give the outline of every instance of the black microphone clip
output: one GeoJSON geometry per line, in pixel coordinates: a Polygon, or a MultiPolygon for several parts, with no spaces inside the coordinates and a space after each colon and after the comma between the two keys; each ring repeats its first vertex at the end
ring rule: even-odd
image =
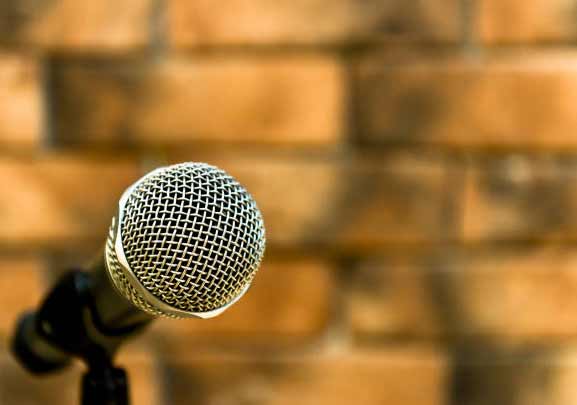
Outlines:
{"type": "Polygon", "coordinates": [[[23,315],[20,319],[11,342],[12,351],[20,364],[29,371],[35,374],[46,374],[65,368],[75,356],[85,362],[88,368],[82,380],[82,405],[123,405],[128,404],[127,376],[124,370],[113,366],[114,355],[123,341],[141,331],[149,322],[147,321],[115,329],[108,328],[100,321],[94,297],[95,277],[93,273],[76,270],[64,274],[47,296],[36,313],[30,312],[23,315]]]}

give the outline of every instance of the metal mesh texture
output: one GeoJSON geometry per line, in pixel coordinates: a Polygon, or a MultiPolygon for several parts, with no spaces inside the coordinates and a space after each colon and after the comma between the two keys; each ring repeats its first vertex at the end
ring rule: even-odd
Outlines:
{"type": "Polygon", "coordinates": [[[114,284],[127,299],[142,310],[154,316],[162,316],[175,317],[174,315],[167,313],[156,308],[145,300],[130,283],[124,272],[125,271],[120,264],[114,250],[114,238],[113,229],[111,226],[111,231],[107,241],[105,249],[106,263],[109,270],[108,274],[110,275],[114,284]]]}
{"type": "MultiPolygon", "coordinates": [[[[231,302],[251,282],[263,256],[265,244],[264,226],[261,214],[249,193],[232,177],[218,168],[202,163],[184,163],[165,168],[146,177],[132,190],[126,202],[122,221],[119,225],[124,253],[131,270],[145,289],[170,307],[193,313],[215,310],[231,302]]],[[[113,248],[110,241],[106,253],[111,276],[116,287],[137,306],[151,314],[171,316],[142,298],[124,275],[123,270],[115,257],[109,252],[113,248]]]]}

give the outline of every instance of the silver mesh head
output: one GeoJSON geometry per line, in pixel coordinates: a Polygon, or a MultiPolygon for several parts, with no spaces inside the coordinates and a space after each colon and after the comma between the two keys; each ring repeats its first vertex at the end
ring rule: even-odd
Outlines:
{"type": "Polygon", "coordinates": [[[249,193],[233,178],[222,170],[204,163],[184,163],[155,170],[130,187],[121,198],[118,218],[113,221],[106,247],[106,261],[108,272],[116,288],[137,307],[152,314],[175,317],[192,316],[210,317],[219,313],[242,296],[250,284],[259,266],[265,247],[265,232],[261,213],[249,193]]]}

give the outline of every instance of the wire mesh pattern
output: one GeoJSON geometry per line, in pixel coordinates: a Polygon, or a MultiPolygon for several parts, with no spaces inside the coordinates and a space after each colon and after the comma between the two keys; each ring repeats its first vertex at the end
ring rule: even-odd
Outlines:
{"type": "MultiPolygon", "coordinates": [[[[172,307],[189,312],[206,312],[222,307],[233,300],[251,282],[263,256],[265,244],[264,226],[261,214],[249,193],[233,178],[221,169],[202,163],[184,163],[168,167],[145,178],[133,189],[125,204],[121,228],[121,238],[125,256],[132,271],[144,288],[157,298],[172,307]]],[[[112,274],[113,281],[133,303],[150,313],[168,315],[143,300],[121,272],[116,275],[112,274]]]]}
{"type": "Polygon", "coordinates": [[[122,267],[119,262],[114,250],[114,238],[113,229],[111,226],[111,231],[107,241],[105,249],[106,261],[110,276],[114,284],[122,293],[130,301],[145,312],[155,316],[161,316],[176,317],[172,314],[166,313],[154,307],[143,298],[130,283],[127,278],[122,267]]]}

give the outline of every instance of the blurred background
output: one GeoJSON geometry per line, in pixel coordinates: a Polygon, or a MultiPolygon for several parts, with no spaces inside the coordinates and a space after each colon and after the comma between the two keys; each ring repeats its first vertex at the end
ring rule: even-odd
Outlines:
{"type": "Polygon", "coordinates": [[[17,366],[7,351],[7,340],[18,313],[35,306],[59,273],[90,262],[102,246],[120,194],[132,182],[156,166],[183,161],[205,161],[219,166],[237,177],[254,196],[263,211],[268,233],[267,257],[249,293],[225,314],[213,320],[160,321],[123,351],[120,362],[131,371],[133,400],[136,405],[254,405],[315,404],[490,405],[577,404],[577,9],[577,0],[226,0],[0,0],[0,405],[76,404],[81,366],[45,379],[33,379],[17,366]]]}

